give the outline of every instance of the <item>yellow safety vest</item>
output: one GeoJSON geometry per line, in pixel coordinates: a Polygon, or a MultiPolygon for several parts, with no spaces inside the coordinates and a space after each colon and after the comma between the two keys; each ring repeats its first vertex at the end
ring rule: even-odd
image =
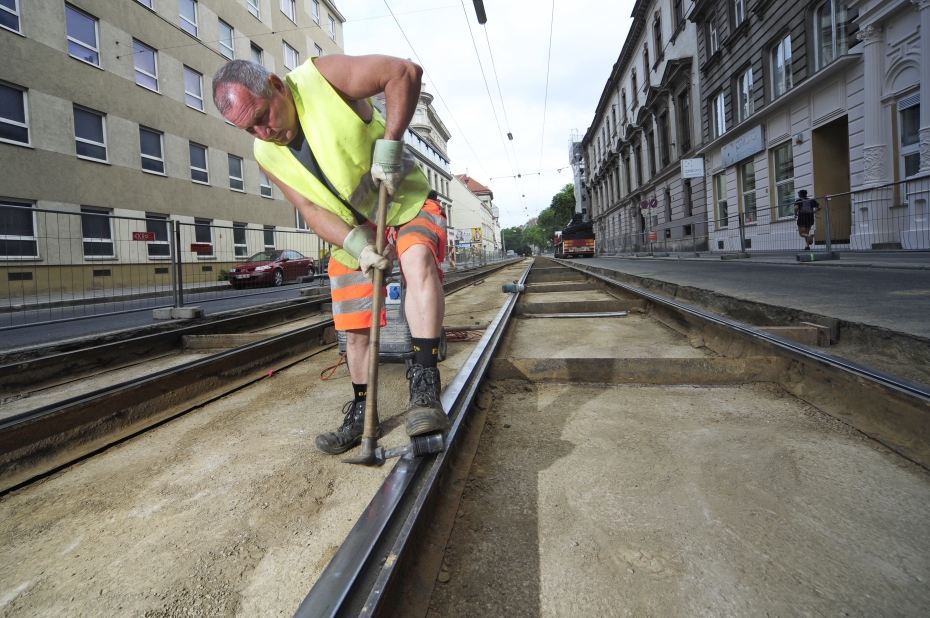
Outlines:
{"type": "MultiPolygon", "coordinates": [[[[318,71],[312,58],[284,77],[292,92],[302,130],[322,172],[339,194],[339,198],[301,164],[288,147],[255,139],[254,152],[257,162],[266,170],[313,203],[336,214],[351,226],[358,225],[354,216],[341,200],[346,202],[370,221],[377,222],[377,195],[370,175],[371,159],[375,141],[383,137],[385,128],[384,118],[372,104],[373,120],[367,124],[356,114],[318,71]]],[[[421,209],[430,191],[428,180],[409,152],[405,151],[403,159],[404,169],[409,172],[389,205],[386,226],[399,226],[412,220],[421,209]]],[[[351,269],[358,268],[357,260],[340,248],[334,248],[332,258],[351,269]]]]}

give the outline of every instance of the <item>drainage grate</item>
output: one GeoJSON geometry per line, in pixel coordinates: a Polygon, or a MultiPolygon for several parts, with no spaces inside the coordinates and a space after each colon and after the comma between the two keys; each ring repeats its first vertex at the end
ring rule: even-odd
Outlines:
{"type": "Polygon", "coordinates": [[[98,269],[100,270],[95,269],[93,272],[93,277],[111,277],[111,269],[98,269]]]}
{"type": "Polygon", "coordinates": [[[211,272],[213,271],[213,267],[211,266],[202,266],[202,272],[211,272]]]}
{"type": "Polygon", "coordinates": [[[33,272],[8,272],[8,281],[33,281],[33,272]]]}
{"type": "Polygon", "coordinates": [[[169,274],[169,269],[166,267],[155,267],[154,271],[156,275],[163,274],[169,274]]]}

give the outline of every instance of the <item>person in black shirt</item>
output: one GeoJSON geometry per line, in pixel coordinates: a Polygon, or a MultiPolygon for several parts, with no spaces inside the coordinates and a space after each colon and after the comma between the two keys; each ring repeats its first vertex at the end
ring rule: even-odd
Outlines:
{"type": "Polygon", "coordinates": [[[810,250],[815,236],[810,232],[815,220],[814,214],[819,211],[821,207],[817,201],[807,197],[807,191],[802,189],[798,191],[798,198],[794,204],[794,210],[799,234],[806,242],[806,250],[810,250]]]}

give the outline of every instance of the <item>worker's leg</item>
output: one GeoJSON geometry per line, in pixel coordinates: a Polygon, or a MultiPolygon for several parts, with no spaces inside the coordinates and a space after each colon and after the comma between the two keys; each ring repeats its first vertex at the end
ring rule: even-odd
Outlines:
{"type": "MultiPolygon", "coordinates": [[[[342,411],[344,418],[339,428],[334,431],[321,434],[316,438],[316,445],[322,451],[329,454],[343,453],[359,443],[363,432],[365,403],[367,398],[369,334],[372,304],[372,285],[360,270],[352,270],[331,259],[329,269],[335,328],[346,333],[347,362],[352,382],[353,399],[346,404],[342,411]]],[[[384,325],[384,312],[380,322],[384,325]]]]}
{"type": "Polygon", "coordinates": [[[405,315],[409,324],[414,347],[414,358],[408,374],[410,382],[410,397],[407,408],[406,431],[412,436],[448,429],[449,421],[440,401],[441,381],[438,366],[439,339],[444,313],[444,296],[441,284],[441,264],[444,259],[446,239],[446,219],[435,200],[427,200],[421,212],[410,222],[400,227],[397,236],[397,248],[402,271],[407,288],[405,299],[405,315]]]}

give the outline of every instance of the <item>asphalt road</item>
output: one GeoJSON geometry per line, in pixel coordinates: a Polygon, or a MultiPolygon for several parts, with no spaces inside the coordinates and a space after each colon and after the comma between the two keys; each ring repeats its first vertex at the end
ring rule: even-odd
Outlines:
{"type": "MultiPolygon", "coordinates": [[[[149,325],[154,323],[152,307],[171,306],[162,297],[118,302],[19,312],[0,316],[0,326],[27,324],[41,320],[69,319],[63,322],[47,323],[4,330],[0,330],[0,350],[4,350],[60,341],[96,334],[149,325]],[[132,310],[132,312],[112,315],[99,315],[105,313],[132,310]]],[[[278,290],[245,290],[232,297],[219,299],[217,293],[199,294],[190,293],[185,295],[185,306],[201,306],[207,314],[244,308],[299,297],[299,290],[305,286],[287,285],[278,290]]]]}
{"type": "Polygon", "coordinates": [[[641,258],[592,258],[583,263],[668,282],[712,291],[738,298],[808,311],[848,321],[882,327],[923,337],[930,336],[930,270],[908,270],[876,266],[839,268],[796,264],[755,263],[752,259],[724,261],[641,258]]]}

